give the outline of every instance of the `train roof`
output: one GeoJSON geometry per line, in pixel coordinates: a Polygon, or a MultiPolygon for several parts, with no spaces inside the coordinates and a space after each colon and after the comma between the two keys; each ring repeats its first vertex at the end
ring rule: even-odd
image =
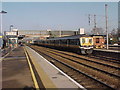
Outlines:
{"type": "Polygon", "coordinates": [[[101,36],[105,37],[107,35],[89,35],[93,37],[94,36],[101,36]]]}
{"type": "Polygon", "coordinates": [[[91,36],[83,34],[84,35],[78,35],[68,36],[62,37],[50,38],[46,40],[59,40],[62,39],[60,40],[67,39],[77,39],[81,37],[91,37],[91,36]]]}

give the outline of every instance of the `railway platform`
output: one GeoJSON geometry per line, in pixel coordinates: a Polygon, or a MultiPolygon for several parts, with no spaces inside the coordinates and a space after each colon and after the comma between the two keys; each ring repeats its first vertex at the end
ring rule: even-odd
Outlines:
{"type": "Polygon", "coordinates": [[[1,60],[2,64],[2,67],[0,69],[2,68],[2,80],[0,80],[1,83],[2,81],[2,88],[3,90],[5,89],[20,88],[27,90],[25,89],[30,89],[34,90],[36,88],[57,89],[67,88],[77,90],[81,88],[85,90],[86,89],[75,81],[60,70],[44,58],[32,49],[26,46],[21,46],[19,47],[18,47],[9,52],[9,54],[2,58],[4,59],[1,60]]]}
{"type": "MultiPolygon", "coordinates": [[[[40,78],[41,82],[42,82],[43,86],[42,87],[39,83],[40,81],[38,81],[38,83],[40,87],[49,88],[55,88],[59,89],[64,88],[62,89],[67,88],[76,90],[78,89],[80,90],[80,88],[85,90],[85,88],[79,84],[63,72],[55,66],[48,61],[43,57],[40,55],[35,51],[29,47],[26,46],[26,50],[31,60],[32,63],[33,61],[34,69],[35,67],[37,73],[40,78]]],[[[39,80],[38,78],[37,80],[39,80]]]]}
{"type": "Polygon", "coordinates": [[[34,88],[34,85],[31,75],[27,61],[23,48],[24,47],[19,47],[17,48],[16,48],[9,52],[9,54],[4,57],[1,62],[2,62],[2,86],[3,90],[6,89],[10,89],[14,88],[13,89],[15,88],[20,89],[18,88],[27,89],[34,88]]]}

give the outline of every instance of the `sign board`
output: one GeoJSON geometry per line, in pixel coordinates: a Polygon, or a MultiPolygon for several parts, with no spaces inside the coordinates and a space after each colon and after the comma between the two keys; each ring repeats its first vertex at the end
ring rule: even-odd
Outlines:
{"type": "Polygon", "coordinates": [[[85,32],[84,28],[80,28],[79,30],[79,34],[85,34],[85,32]]]}
{"type": "Polygon", "coordinates": [[[17,32],[6,32],[6,35],[17,35],[17,32]]]}
{"type": "Polygon", "coordinates": [[[12,31],[18,31],[18,29],[12,29],[12,31]]]}
{"type": "Polygon", "coordinates": [[[47,31],[51,31],[51,29],[47,29],[47,31]]]}

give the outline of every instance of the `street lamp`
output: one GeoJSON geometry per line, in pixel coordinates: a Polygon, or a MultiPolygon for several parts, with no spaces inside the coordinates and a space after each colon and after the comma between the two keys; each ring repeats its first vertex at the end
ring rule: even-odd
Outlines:
{"type": "MultiPolygon", "coordinates": [[[[2,10],[0,13],[1,15],[1,26],[0,35],[1,33],[0,38],[2,39],[3,38],[2,33],[2,14],[8,13],[2,10]]],[[[1,41],[0,50],[2,46],[3,45],[3,41],[1,41]]]]}
{"type": "Polygon", "coordinates": [[[1,32],[0,32],[2,35],[2,14],[6,14],[7,12],[2,10],[0,13],[1,15],[1,32]]]}
{"type": "Polygon", "coordinates": [[[13,25],[10,25],[10,31],[12,31],[12,29],[13,25]]]}

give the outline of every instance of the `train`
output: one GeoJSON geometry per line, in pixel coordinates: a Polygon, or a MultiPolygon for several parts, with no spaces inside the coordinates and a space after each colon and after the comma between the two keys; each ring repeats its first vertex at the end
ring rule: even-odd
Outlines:
{"type": "Polygon", "coordinates": [[[34,43],[35,45],[39,45],[44,46],[57,48],[62,49],[75,51],[75,52],[83,54],[91,54],[93,51],[93,37],[92,37],[88,35],[76,35],[72,36],[68,36],[62,37],[51,38],[44,40],[35,40],[34,43]]]}
{"type": "Polygon", "coordinates": [[[105,48],[105,35],[90,35],[94,38],[93,39],[94,48],[100,48],[98,49],[105,48]]]}

